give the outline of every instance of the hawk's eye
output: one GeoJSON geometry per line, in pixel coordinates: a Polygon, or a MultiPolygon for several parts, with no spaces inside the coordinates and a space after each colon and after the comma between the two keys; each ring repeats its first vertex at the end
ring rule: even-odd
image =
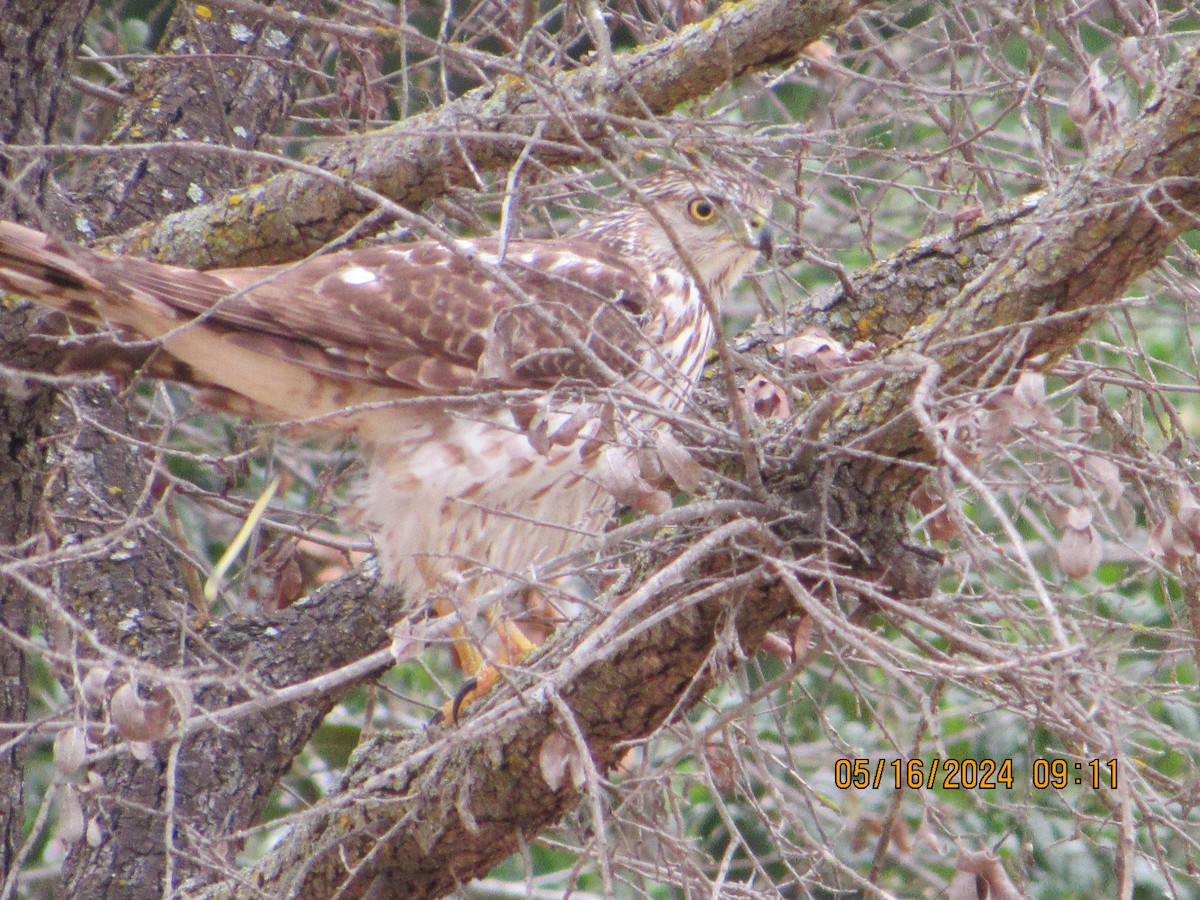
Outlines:
{"type": "Polygon", "coordinates": [[[702,197],[698,197],[693,199],[688,203],[687,210],[689,214],[696,222],[705,223],[712,221],[716,216],[716,208],[712,202],[702,197]]]}

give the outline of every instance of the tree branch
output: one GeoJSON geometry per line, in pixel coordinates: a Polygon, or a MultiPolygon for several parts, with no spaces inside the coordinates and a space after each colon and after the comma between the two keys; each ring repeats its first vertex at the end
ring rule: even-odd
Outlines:
{"type": "MultiPolygon", "coordinates": [[[[192,4],[176,4],[159,45],[171,58],[138,68],[105,143],[116,146],[169,141],[178,135],[193,141],[209,140],[230,147],[255,148],[264,135],[273,135],[289,113],[295,93],[292,58],[303,53],[296,8],[307,12],[317,5],[311,0],[288,3],[290,13],[268,27],[250,16],[245,22],[227,15],[199,15],[192,4]]],[[[113,235],[190,206],[197,190],[208,198],[245,182],[252,174],[246,163],[199,167],[185,152],[150,153],[127,151],[98,159],[82,169],[69,191],[76,223],[86,223],[90,235],[113,235]]]]}
{"type": "Polygon", "coordinates": [[[763,68],[794,63],[805,46],[852,16],[856,5],[848,0],[747,0],[727,6],[709,21],[683,29],[679,35],[633,53],[616,55],[611,68],[597,63],[569,72],[551,73],[531,67],[500,78],[430,112],[363,136],[330,145],[307,161],[333,175],[333,180],[287,171],[224,198],[133,230],[108,249],[200,268],[280,262],[306,255],[342,234],[374,210],[351,185],[381,194],[413,208],[457,185],[473,185],[477,172],[494,170],[515,162],[531,142],[533,157],[557,165],[592,161],[608,147],[613,122],[626,119],[627,127],[709,93],[736,78],[763,68]],[[579,116],[580,109],[595,109],[595,116],[579,116]]]}

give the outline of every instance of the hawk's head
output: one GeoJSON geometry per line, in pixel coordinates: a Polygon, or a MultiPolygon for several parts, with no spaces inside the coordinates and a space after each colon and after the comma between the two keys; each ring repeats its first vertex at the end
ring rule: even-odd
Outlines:
{"type": "Polygon", "coordinates": [[[583,227],[585,232],[603,242],[616,244],[621,254],[647,258],[657,266],[680,268],[696,274],[707,289],[724,296],[761,254],[770,256],[773,248],[771,230],[768,223],[769,197],[747,184],[709,173],[690,175],[670,171],[639,183],[637,193],[628,205],[583,227]]]}

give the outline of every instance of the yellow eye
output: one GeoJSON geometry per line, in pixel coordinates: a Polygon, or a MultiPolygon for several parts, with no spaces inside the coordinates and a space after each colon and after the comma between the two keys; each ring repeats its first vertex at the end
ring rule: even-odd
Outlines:
{"type": "Polygon", "coordinates": [[[705,223],[712,221],[716,216],[716,208],[712,202],[702,197],[698,197],[693,199],[688,203],[687,210],[689,214],[696,222],[705,223]]]}

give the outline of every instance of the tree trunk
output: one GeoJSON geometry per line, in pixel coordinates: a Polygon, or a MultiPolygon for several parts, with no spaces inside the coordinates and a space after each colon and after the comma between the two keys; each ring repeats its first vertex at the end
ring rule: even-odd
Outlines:
{"type": "MultiPolygon", "coordinates": [[[[40,0],[0,0],[0,128],[0,148],[12,144],[38,145],[50,142],[69,66],[94,0],[46,4],[40,0]]],[[[44,476],[40,447],[47,435],[47,414],[54,401],[50,393],[35,386],[29,391],[0,394],[0,444],[5,450],[0,457],[0,547],[20,548],[40,534],[40,498],[44,476]]],[[[29,637],[31,597],[8,578],[0,581],[0,723],[26,723],[28,716],[27,663],[20,641],[29,637]]],[[[0,757],[0,871],[9,876],[21,841],[24,822],[23,778],[27,743],[14,731],[0,735],[4,749],[0,757]]],[[[38,221],[38,211],[54,209],[49,180],[50,160],[18,161],[0,152],[0,217],[38,221]]],[[[27,311],[11,316],[0,334],[0,359],[7,365],[39,367],[38,353],[27,349],[30,320],[38,318],[27,311]]]]}

